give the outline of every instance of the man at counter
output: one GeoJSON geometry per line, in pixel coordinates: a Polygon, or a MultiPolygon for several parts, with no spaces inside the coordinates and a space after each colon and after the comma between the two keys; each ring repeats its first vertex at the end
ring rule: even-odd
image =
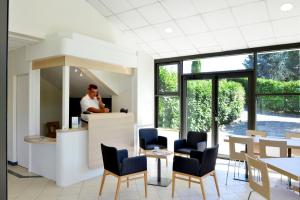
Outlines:
{"type": "Polygon", "coordinates": [[[105,105],[102,101],[101,98],[98,94],[98,88],[96,85],[92,84],[90,84],[88,88],[87,93],[83,98],[82,96],[81,102],[80,100],[82,114],[81,117],[84,122],[87,122],[88,120],[88,116],[87,118],[86,114],[93,113],[108,113],[110,109],[106,108],[105,109],[105,105]]]}

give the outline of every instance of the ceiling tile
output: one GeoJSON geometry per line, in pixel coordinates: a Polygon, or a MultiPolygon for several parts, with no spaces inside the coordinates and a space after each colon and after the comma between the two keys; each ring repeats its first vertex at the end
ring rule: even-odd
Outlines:
{"type": "Polygon", "coordinates": [[[136,28],[142,27],[148,25],[148,24],[142,16],[135,10],[130,10],[132,11],[125,12],[118,15],[119,19],[123,22],[129,27],[133,29],[136,28]]]}
{"type": "Polygon", "coordinates": [[[155,28],[158,32],[163,38],[170,38],[180,36],[184,35],[183,34],[179,27],[172,21],[168,22],[155,25],[154,26],[155,28]],[[167,33],[166,34],[165,29],[168,28],[172,29],[172,32],[171,33],[167,33]]]}
{"type": "Polygon", "coordinates": [[[160,53],[160,57],[163,58],[169,58],[178,56],[177,52],[176,51],[172,51],[170,52],[166,52],[160,53]]]}
{"type": "Polygon", "coordinates": [[[143,40],[147,42],[156,40],[160,40],[161,38],[160,34],[153,28],[151,27],[153,26],[146,26],[148,27],[138,28],[140,29],[135,29],[134,32],[143,40]]]}
{"type": "Polygon", "coordinates": [[[103,3],[98,0],[85,0],[93,7],[104,16],[108,16],[112,15],[112,13],[103,3]]]}
{"type": "Polygon", "coordinates": [[[216,31],[215,30],[214,35],[217,41],[221,46],[223,50],[228,50],[235,49],[246,48],[247,46],[247,45],[242,36],[238,28],[233,28],[229,29],[216,31]]]}
{"type": "Polygon", "coordinates": [[[269,12],[271,20],[272,19],[278,19],[282,18],[291,17],[295,16],[300,15],[300,1],[298,0],[275,0],[277,1],[271,0],[267,0],[267,5],[269,12]],[[283,3],[290,3],[294,6],[292,10],[285,12],[281,11],[280,8],[283,3]]]}
{"type": "Polygon", "coordinates": [[[195,47],[200,48],[210,46],[214,46],[218,45],[218,44],[214,38],[213,34],[209,32],[210,33],[203,33],[190,36],[189,37],[191,41],[195,47]]]}
{"type": "Polygon", "coordinates": [[[172,17],[176,19],[191,16],[197,14],[197,11],[190,0],[166,0],[162,1],[162,3],[165,8],[172,17]]]}
{"type": "Polygon", "coordinates": [[[240,28],[244,36],[244,37],[247,41],[260,40],[267,38],[271,38],[274,37],[274,36],[271,24],[268,22],[266,23],[262,23],[250,25],[247,25],[240,28]]]}
{"type": "Polygon", "coordinates": [[[193,2],[195,5],[197,9],[200,13],[203,13],[215,10],[224,9],[222,8],[227,8],[228,6],[226,2],[226,0],[193,0],[193,2]]]}
{"type": "Polygon", "coordinates": [[[137,7],[139,7],[147,5],[158,1],[156,0],[128,0],[131,4],[132,5],[136,8],[137,7]]]}
{"type": "Polygon", "coordinates": [[[276,40],[274,38],[270,38],[268,39],[253,41],[249,41],[247,42],[249,47],[251,48],[255,47],[259,47],[266,46],[274,45],[276,44],[276,40]]]}
{"type": "Polygon", "coordinates": [[[192,55],[199,54],[198,50],[194,48],[192,49],[183,50],[177,51],[177,52],[179,56],[192,55]]]}
{"type": "Polygon", "coordinates": [[[278,44],[294,43],[300,42],[300,34],[296,35],[283,37],[278,37],[276,40],[278,44]]]}
{"type": "Polygon", "coordinates": [[[118,13],[123,12],[129,10],[133,8],[128,2],[127,0],[121,0],[123,1],[117,0],[101,0],[105,5],[106,6],[114,13],[118,13]]]}
{"type": "Polygon", "coordinates": [[[147,53],[151,55],[151,54],[155,54],[156,52],[152,49],[150,48],[148,44],[144,43],[140,43],[136,46],[138,46],[139,50],[145,51],[147,53]]]}
{"type": "Polygon", "coordinates": [[[171,18],[166,12],[162,6],[158,3],[157,3],[142,7],[137,10],[145,17],[145,18],[149,23],[153,24],[165,22],[171,20],[171,18]]]}
{"type": "Polygon", "coordinates": [[[224,9],[226,10],[221,10],[212,12],[205,14],[203,14],[203,17],[205,22],[211,30],[215,30],[227,28],[236,26],[236,23],[234,18],[230,10],[228,9],[224,9]]]}
{"type": "Polygon", "coordinates": [[[106,18],[109,20],[107,21],[109,21],[118,28],[123,31],[126,30],[130,29],[124,24],[124,23],[120,21],[118,17],[114,16],[110,16],[106,18]]]}
{"type": "Polygon", "coordinates": [[[201,17],[202,16],[196,15],[198,16],[194,16],[178,20],[177,21],[178,26],[182,29],[185,34],[193,34],[202,32],[206,32],[208,29],[206,25],[204,23],[201,17]]]}
{"type": "Polygon", "coordinates": [[[191,49],[194,48],[191,42],[185,37],[175,37],[177,38],[173,38],[167,39],[167,41],[174,49],[179,50],[191,49]]]}
{"type": "Polygon", "coordinates": [[[295,17],[291,18],[274,21],[272,23],[273,29],[275,34],[277,37],[293,35],[300,34],[300,17],[295,17]]]}
{"type": "Polygon", "coordinates": [[[248,4],[248,3],[260,1],[261,0],[227,0],[227,1],[230,7],[231,6],[236,6],[244,4],[248,4]]]}
{"type": "Polygon", "coordinates": [[[151,55],[153,59],[158,59],[162,57],[157,53],[153,54],[151,54],[151,55]]]}
{"type": "Polygon", "coordinates": [[[266,6],[264,1],[259,1],[261,2],[257,2],[249,4],[236,7],[232,8],[233,13],[239,25],[244,25],[261,22],[269,20],[268,19],[268,14],[266,6]]]}
{"type": "Polygon", "coordinates": [[[167,42],[163,40],[161,40],[157,41],[149,42],[148,45],[155,51],[159,53],[168,52],[174,51],[174,50],[167,42]]]}
{"type": "Polygon", "coordinates": [[[219,46],[207,46],[209,47],[198,48],[198,50],[201,54],[205,53],[220,52],[222,51],[222,48],[219,46]]]}
{"type": "Polygon", "coordinates": [[[126,37],[128,37],[131,41],[135,41],[137,43],[142,43],[143,41],[144,40],[140,40],[142,39],[138,37],[136,33],[130,30],[126,31],[123,32],[126,37]]]}

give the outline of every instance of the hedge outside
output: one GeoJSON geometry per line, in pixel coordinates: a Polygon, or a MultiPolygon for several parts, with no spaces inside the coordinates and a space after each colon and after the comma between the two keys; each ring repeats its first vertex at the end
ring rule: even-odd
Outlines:
{"type": "MultiPolygon", "coordinates": [[[[289,81],[287,82],[268,79],[258,78],[256,82],[256,92],[264,94],[267,93],[299,93],[299,95],[289,96],[259,96],[257,99],[257,108],[266,111],[285,113],[300,113],[300,81],[289,81]]],[[[188,118],[188,130],[201,131],[199,130],[208,131],[211,126],[211,82],[207,80],[189,81],[187,86],[188,106],[187,110],[188,118]]],[[[248,80],[244,78],[236,79],[221,80],[219,83],[219,124],[228,124],[239,118],[239,117],[245,106],[246,101],[245,92],[247,89],[248,80]]],[[[164,128],[179,129],[180,121],[180,111],[179,96],[174,97],[159,97],[158,126],[164,128]]],[[[160,76],[159,79],[160,91],[173,91],[177,89],[177,73],[168,71],[164,68],[161,68],[159,72],[160,76]]]]}

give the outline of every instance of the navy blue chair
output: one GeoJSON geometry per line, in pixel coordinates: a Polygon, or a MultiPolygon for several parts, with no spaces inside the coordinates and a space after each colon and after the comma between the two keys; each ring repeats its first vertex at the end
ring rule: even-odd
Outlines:
{"type": "Polygon", "coordinates": [[[167,138],[162,136],[158,136],[158,133],[156,128],[144,128],[139,130],[139,144],[140,148],[139,150],[139,154],[141,154],[142,150],[145,151],[149,150],[153,150],[155,147],[159,147],[161,149],[167,149],[167,138]]]}
{"type": "Polygon", "coordinates": [[[199,151],[190,151],[190,158],[183,157],[179,156],[174,156],[173,166],[172,185],[172,197],[174,197],[175,184],[175,180],[178,179],[188,181],[190,187],[192,182],[195,183],[200,184],[202,192],[203,199],[205,200],[206,198],[204,189],[203,178],[207,176],[213,176],[217,192],[220,198],[220,194],[215,170],[216,160],[217,159],[219,144],[211,148],[206,148],[203,152],[199,151]]]}
{"type": "Polygon", "coordinates": [[[101,144],[101,147],[104,167],[104,171],[99,192],[99,197],[102,193],[103,188],[105,181],[106,175],[112,175],[118,179],[116,192],[115,195],[115,200],[117,200],[120,188],[120,183],[127,180],[127,187],[129,187],[130,176],[138,176],[132,179],[144,178],[145,197],[147,197],[147,160],[145,156],[128,157],[128,152],[126,149],[118,150],[114,147],[105,146],[104,144],[101,144]],[[140,177],[139,175],[144,175],[140,177]]]}
{"type": "Polygon", "coordinates": [[[191,151],[204,151],[207,146],[207,133],[205,132],[203,132],[189,131],[187,135],[187,139],[182,139],[174,141],[174,153],[178,155],[179,154],[189,155],[191,151]]]}

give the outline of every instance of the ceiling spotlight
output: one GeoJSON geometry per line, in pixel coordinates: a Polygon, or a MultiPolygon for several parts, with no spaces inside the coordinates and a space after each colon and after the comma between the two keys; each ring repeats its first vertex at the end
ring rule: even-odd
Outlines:
{"type": "Polygon", "coordinates": [[[173,32],[173,29],[169,27],[168,27],[163,30],[167,33],[168,33],[168,34],[173,32]]]}
{"type": "Polygon", "coordinates": [[[74,71],[77,72],[78,70],[76,67],[74,71]]]}
{"type": "Polygon", "coordinates": [[[284,12],[287,12],[291,10],[291,8],[292,10],[294,6],[292,5],[294,4],[289,3],[285,3],[281,5],[280,10],[284,12]]]}
{"type": "Polygon", "coordinates": [[[84,76],[83,75],[82,71],[80,74],[80,77],[84,76]]]}

